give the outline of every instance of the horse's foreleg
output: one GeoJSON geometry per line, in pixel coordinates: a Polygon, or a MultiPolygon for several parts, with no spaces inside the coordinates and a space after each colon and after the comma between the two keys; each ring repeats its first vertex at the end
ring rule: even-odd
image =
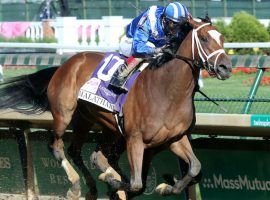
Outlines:
{"type": "Polygon", "coordinates": [[[127,150],[128,158],[130,166],[130,172],[131,176],[130,185],[130,189],[132,192],[136,192],[141,190],[143,186],[142,181],[142,168],[144,152],[144,145],[141,136],[141,134],[140,133],[133,136],[131,136],[127,138],[127,150]]]}
{"type": "Polygon", "coordinates": [[[53,113],[54,119],[54,141],[52,145],[54,155],[61,163],[61,164],[65,171],[68,176],[69,181],[72,183],[72,189],[71,187],[67,194],[68,199],[79,199],[81,193],[80,190],[80,179],[78,174],[67,159],[64,152],[64,144],[62,138],[63,134],[71,119],[71,115],[70,118],[66,117],[65,118],[60,115],[55,115],[57,114],[53,113]]]}
{"type": "Polygon", "coordinates": [[[128,157],[130,166],[131,174],[130,184],[125,183],[119,180],[119,178],[115,171],[110,165],[108,162],[107,158],[104,156],[102,152],[97,152],[99,151],[94,152],[91,157],[92,162],[101,170],[104,172],[100,177],[103,180],[108,183],[116,189],[123,189],[126,191],[136,192],[141,190],[143,186],[142,181],[142,167],[144,151],[144,146],[141,137],[135,136],[137,137],[129,137],[126,142],[127,150],[128,157]]]}
{"type": "Polygon", "coordinates": [[[159,152],[155,149],[145,149],[144,154],[143,164],[142,171],[142,177],[143,187],[140,191],[136,192],[128,192],[127,194],[130,199],[134,199],[133,198],[143,194],[144,190],[145,191],[147,184],[148,173],[150,169],[152,160],[155,154],[159,152]]]}
{"type": "Polygon", "coordinates": [[[201,165],[199,161],[195,155],[194,154],[192,148],[188,139],[186,135],[180,140],[176,142],[175,142],[170,145],[170,150],[185,161],[185,162],[189,164],[189,168],[188,172],[181,180],[177,180],[174,186],[170,186],[170,185],[164,183],[157,186],[156,191],[161,194],[163,195],[176,194],[180,193],[192,180],[194,178],[198,175],[201,169],[201,165]]]}

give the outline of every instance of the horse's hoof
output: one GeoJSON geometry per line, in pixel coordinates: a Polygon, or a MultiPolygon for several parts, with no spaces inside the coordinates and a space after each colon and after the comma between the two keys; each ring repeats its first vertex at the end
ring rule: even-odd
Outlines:
{"type": "Polygon", "coordinates": [[[104,182],[108,182],[109,179],[114,179],[114,177],[112,173],[108,173],[104,172],[105,173],[101,173],[98,178],[100,180],[104,182]]]}
{"type": "Polygon", "coordinates": [[[101,173],[98,177],[98,179],[104,182],[105,182],[105,178],[106,174],[105,172],[103,173],[101,173]]]}
{"type": "Polygon", "coordinates": [[[130,189],[132,192],[140,192],[138,191],[142,190],[143,186],[141,183],[132,183],[130,189]]]}
{"type": "Polygon", "coordinates": [[[158,194],[163,195],[168,195],[172,194],[173,188],[172,186],[165,183],[161,183],[163,184],[159,184],[156,188],[155,190],[158,194]]]}
{"type": "Polygon", "coordinates": [[[81,191],[78,191],[78,194],[73,193],[70,189],[69,189],[67,193],[67,199],[70,200],[79,200],[79,199],[81,195],[81,191]]]}
{"type": "Polygon", "coordinates": [[[38,200],[39,199],[37,195],[36,195],[34,191],[29,189],[27,192],[27,199],[34,200],[38,200]]]}
{"type": "Polygon", "coordinates": [[[127,200],[127,198],[126,193],[122,190],[120,190],[116,192],[118,196],[118,199],[121,200],[127,200]]]}
{"type": "Polygon", "coordinates": [[[111,200],[127,200],[128,199],[126,193],[122,190],[118,190],[116,193],[112,193],[109,198],[111,200]]]}

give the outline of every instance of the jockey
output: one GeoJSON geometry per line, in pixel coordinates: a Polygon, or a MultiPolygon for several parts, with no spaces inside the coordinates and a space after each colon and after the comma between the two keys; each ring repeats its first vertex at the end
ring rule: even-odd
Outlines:
{"type": "Polygon", "coordinates": [[[174,37],[179,37],[180,39],[184,39],[185,35],[181,30],[182,25],[186,23],[191,16],[186,7],[179,2],[169,3],[166,7],[156,6],[151,6],[145,11],[137,17],[133,19],[131,23],[127,26],[126,31],[126,35],[121,39],[120,46],[120,53],[127,57],[128,57],[126,63],[120,66],[113,76],[110,82],[110,85],[117,88],[122,90],[127,91],[124,85],[127,77],[130,73],[143,59],[148,57],[152,57],[162,52],[162,47],[167,44],[169,44],[170,39],[174,37]]]}

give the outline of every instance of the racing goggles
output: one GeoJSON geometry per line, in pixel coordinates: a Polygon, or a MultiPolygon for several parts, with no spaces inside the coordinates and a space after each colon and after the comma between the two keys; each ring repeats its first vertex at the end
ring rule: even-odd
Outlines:
{"type": "Polygon", "coordinates": [[[181,21],[180,22],[176,22],[171,20],[167,18],[163,19],[165,20],[165,27],[169,33],[174,33],[181,29],[181,28],[186,22],[185,18],[181,19],[181,21]]]}
{"type": "Polygon", "coordinates": [[[181,24],[179,22],[175,22],[171,20],[167,19],[166,20],[166,25],[168,29],[172,30],[176,30],[181,28],[181,24]]]}

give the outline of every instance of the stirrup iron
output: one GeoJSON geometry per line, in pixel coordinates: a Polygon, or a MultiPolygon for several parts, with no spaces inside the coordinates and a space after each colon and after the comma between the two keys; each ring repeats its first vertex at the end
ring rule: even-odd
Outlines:
{"type": "Polygon", "coordinates": [[[116,70],[111,79],[109,85],[113,86],[114,87],[123,91],[127,92],[129,90],[123,85],[125,85],[126,79],[128,75],[130,72],[130,70],[126,64],[125,63],[123,64],[116,70]]]}

